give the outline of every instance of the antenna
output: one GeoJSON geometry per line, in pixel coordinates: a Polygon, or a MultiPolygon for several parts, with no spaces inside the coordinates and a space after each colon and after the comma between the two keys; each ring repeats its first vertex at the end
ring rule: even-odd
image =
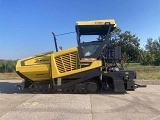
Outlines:
{"type": "Polygon", "coordinates": [[[56,52],[58,52],[57,42],[56,35],[52,32],[54,38],[55,48],[56,48],[56,52]]]}
{"type": "MultiPolygon", "coordinates": [[[[57,41],[56,36],[59,36],[68,34],[75,33],[75,32],[64,33],[62,34],[55,35],[54,31],[53,33],[52,31],[53,38],[54,36],[54,40],[56,51],[57,52],[58,52],[57,41]]],[[[62,47],[61,46],[61,48],[62,48],[62,47]]]]}

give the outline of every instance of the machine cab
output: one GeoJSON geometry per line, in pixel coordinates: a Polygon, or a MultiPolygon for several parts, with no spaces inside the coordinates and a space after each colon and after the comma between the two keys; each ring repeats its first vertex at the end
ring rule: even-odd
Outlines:
{"type": "Polygon", "coordinates": [[[104,48],[106,48],[107,46],[107,51],[105,51],[108,59],[118,59],[120,58],[120,48],[109,48],[109,36],[110,32],[111,32],[116,28],[116,24],[114,20],[112,19],[110,20],[103,20],[85,21],[80,21],[76,22],[76,27],[77,39],[79,55],[80,59],[89,58],[98,59],[102,53],[103,51],[104,53],[104,48]],[[103,40],[101,39],[95,41],[85,42],[81,42],[81,36],[83,35],[95,35],[104,36],[104,38],[103,40]],[[119,52],[117,55],[118,50],[119,52]]]}

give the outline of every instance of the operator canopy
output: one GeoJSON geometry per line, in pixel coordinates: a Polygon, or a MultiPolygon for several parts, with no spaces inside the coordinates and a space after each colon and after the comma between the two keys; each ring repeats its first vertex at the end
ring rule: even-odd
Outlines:
{"type": "Polygon", "coordinates": [[[110,20],[101,20],[85,21],[77,21],[76,24],[76,30],[77,34],[82,35],[104,35],[108,33],[108,32],[112,32],[116,27],[116,24],[114,20],[112,19],[108,19],[110,20]]]}

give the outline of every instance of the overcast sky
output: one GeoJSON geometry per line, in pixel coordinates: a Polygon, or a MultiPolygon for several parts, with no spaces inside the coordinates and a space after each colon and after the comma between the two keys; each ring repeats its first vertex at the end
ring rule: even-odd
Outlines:
{"type": "MultiPolygon", "coordinates": [[[[52,34],[50,33],[54,32],[57,34],[68,32],[75,31],[75,21],[86,20],[109,19],[115,19],[117,25],[123,32],[127,30],[131,31],[132,34],[136,34],[140,41],[141,47],[143,47],[146,43],[147,38],[151,38],[156,39],[160,36],[160,0],[0,0],[0,59],[18,59],[49,51],[55,51],[52,34]]],[[[71,34],[59,37],[58,38],[58,45],[67,48],[77,46],[76,38],[76,34],[71,34]]]]}

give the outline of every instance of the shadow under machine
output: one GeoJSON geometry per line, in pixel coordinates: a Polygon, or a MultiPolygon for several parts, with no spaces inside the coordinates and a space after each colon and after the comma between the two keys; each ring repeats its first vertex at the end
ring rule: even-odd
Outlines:
{"type": "Polygon", "coordinates": [[[135,84],[134,80],[136,77],[135,71],[131,71],[122,69],[117,66],[117,62],[121,59],[121,47],[116,45],[111,42],[109,38],[110,34],[116,27],[116,22],[113,19],[109,20],[104,20],[82,21],[78,21],[75,26],[77,37],[77,42],[78,46],[71,48],[58,51],[56,37],[53,33],[55,41],[56,52],[49,52],[37,55],[22,59],[18,61],[16,67],[16,71],[24,80],[19,87],[23,89],[27,88],[36,91],[69,91],[90,92],[96,92],[100,90],[105,90],[108,88],[112,88],[116,92],[125,92],[128,90],[135,90],[135,84]],[[83,35],[93,35],[104,36],[103,39],[98,39],[94,41],[82,42],[81,37],[83,35]]]}

